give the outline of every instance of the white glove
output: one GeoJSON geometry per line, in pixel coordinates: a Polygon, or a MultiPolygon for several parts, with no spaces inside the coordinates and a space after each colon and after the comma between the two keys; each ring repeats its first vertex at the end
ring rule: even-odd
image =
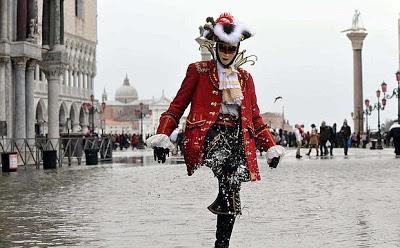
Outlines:
{"type": "Polygon", "coordinates": [[[169,149],[171,150],[175,147],[167,135],[163,134],[157,134],[148,138],[146,141],[147,146],[151,148],[157,147],[161,147],[165,149],[169,149]]]}
{"type": "Polygon", "coordinates": [[[278,156],[281,160],[282,158],[285,154],[285,148],[279,145],[276,145],[269,148],[266,153],[267,163],[270,164],[273,158],[278,158],[278,156]]]}

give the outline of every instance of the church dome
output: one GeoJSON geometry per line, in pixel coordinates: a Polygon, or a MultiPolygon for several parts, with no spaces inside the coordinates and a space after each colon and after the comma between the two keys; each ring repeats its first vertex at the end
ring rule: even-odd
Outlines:
{"type": "Polygon", "coordinates": [[[115,100],[116,100],[123,103],[128,103],[134,101],[138,99],[138,94],[136,89],[130,85],[129,79],[127,75],[126,74],[126,78],[125,78],[122,86],[117,89],[115,96],[115,100]]]}

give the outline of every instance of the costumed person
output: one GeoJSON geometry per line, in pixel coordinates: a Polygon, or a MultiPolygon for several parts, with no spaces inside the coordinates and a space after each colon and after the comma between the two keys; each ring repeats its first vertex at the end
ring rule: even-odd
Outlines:
{"type": "Polygon", "coordinates": [[[154,148],[155,158],[160,162],[164,162],[171,146],[169,135],[178,125],[179,121],[187,106],[191,104],[190,112],[187,118],[183,144],[183,152],[188,175],[192,175],[196,169],[203,165],[210,167],[218,180],[219,192],[216,199],[208,208],[212,213],[217,214],[217,225],[215,247],[228,247],[236,216],[241,214],[241,203],[239,194],[242,182],[261,180],[257,163],[256,143],[266,152],[267,162],[271,168],[275,169],[284,153],[284,148],[275,144],[274,138],[260,115],[260,111],[257,102],[252,76],[240,66],[247,62],[255,63],[250,56],[246,57],[243,52],[238,52],[241,41],[251,37],[251,32],[237,21],[228,13],[223,13],[215,22],[211,16],[206,19],[207,23],[203,28],[202,36],[205,45],[213,55],[213,59],[209,61],[201,61],[189,65],[186,76],[178,92],[167,111],[161,115],[156,135],[150,137],[147,141],[148,146],[154,148]]]}
{"type": "Polygon", "coordinates": [[[396,158],[400,158],[400,124],[399,122],[395,122],[390,128],[390,130],[388,135],[388,139],[389,141],[392,137],[395,149],[396,158]]]}

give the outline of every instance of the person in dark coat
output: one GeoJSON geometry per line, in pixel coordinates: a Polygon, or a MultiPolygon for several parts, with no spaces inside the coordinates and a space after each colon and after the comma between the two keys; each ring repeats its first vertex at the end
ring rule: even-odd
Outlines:
{"type": "Polygon", "coordinates": [[[341,128],[340,132],[341,134],[343,147],[344,149],[344,155],[347,156],[348,154],[348,141],[351,135],[351,129],[349,125],[348,127],[347,120],[344,120],[343,125],[341,128]]]}
{"type": "Polygon", "coordinates": [[[321,156],[326,156],[328,152],[328,150],[326,144],[328,140],[330,135],[330,131],[328,127],[325,122],[326,121],[322,121],[320,128],[320,152],[321,156]]]}
{"type": "Polygon", "coordinates": [[[394,142],[396,158],[400,158],[400,124],[397,122],[395,122],[391,127],[388,135],[388,139],[389,141],[392,137],[394,142]]]}

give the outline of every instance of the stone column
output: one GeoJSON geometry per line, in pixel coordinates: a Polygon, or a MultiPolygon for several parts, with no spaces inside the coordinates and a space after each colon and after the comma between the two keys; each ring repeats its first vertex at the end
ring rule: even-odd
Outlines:
{"type": "Polygon", "coordinates": [[[9,40],[8,37],[8,12],[7,14],[8,8],[8,0],[0,0],[0,42],[6,42],[9,40]]]}
{"type": "Polygon", "coordinates": [[[72,131],[73,133],[77,133],[80,129],[79,121],[75,120],[72,120],[72,131]]]}
{"type": "Polygon", "coordinates": [[[91,74],[88,74],[88,89],[91,93],[92,91],[92,78],[91,74]]]}
{"type": "Polygon", "coordinates": [[[84,81],[85,89],[88,90],[89,88],[89,84],[88,75],[86,72],[84,75],[84,81]]]}
{"type": "Polygon", "coordinates": [[[46,77],[48,81],[48,138],[59,138],[59,91],[60,79],[63,74],[64,70],[65,69],[56,67],[57,68],[49,68],[45,71],[46,77]]]}
{"type": "Polygon", "coordinates": [[[0,121],[5,121],[6,119],[6,65],[7,67],[8,58],[0,58],[0,121]]]}
{"type": "Polygon", "coordinates": [[[31,60],[27,63],[26,78],[25,98],[26,110],[25,108],[26,114],[26,134],[27,138],[31,139],[35,138],[35,119],[34,98],[34,76],[36,68],[37,62],[38,61],[32,60],[31,60]]]}
{"type": "Polygon", "coordinates": [[[67,79],[68,75],[68,70],[66,70],[64,71],[63,80],[63,85],[66,86],[67,86],[68,80],[67,82],[68,78],[67,79]]]}
{"type": "Polygon", "coordinates": [[[362,53],[363,41],[368,34],[364,32],[351,32],[346,35],[351,40],[353,52],[354,84],[354,107],[353,111],[354,115],[354,133],[359,133],[357,132],[363,133],[364,114],[360,116],[359,112],[363,109],[363,91],[362,68],[362,53]]]}
{"type": "Polygon", "coordinates": [[[39,82],[40,80],[40,69],[38,65],[37,65],[35,69],[35,81],[39,82]]]}
{"type": "Polygon", "coordinates": [[[15,116],[15,124],[14,137],[18,139],[22,139],[26,138],[26,112],[25,83],[25,79],[26,65],[27,59],[23,57],[18,58],[13,58],[13,60],[15,67],[15,106],[14,110],[15,116]]]}
{"type": "Polygon", "coordinates": [[[73,73],[73,87],[75,87],[76,89],[77,85],[77,72],[75,71],[71,72],[73,73]]]}
{"type": "Polygon", "coordinates": [[[12,62],[9,58],[9,60],[5,62],[5,81],[5,93],[6,111],[7,131],[7,136],[8,138],[12,138],[14,134],[13,130],[14,130],[14,100],[14,88],[12,82],[13,76],[12,63],[12,62]]]}
{"type": "Polygon", "coordinates": [[[69,70],[69,75],[68,79],[69,83],[69,87],[73,87],[74,86],[73,71],[71,67],[69,70]]]}
{"type": "Polygon", "coordinates": [[[82,73],[80,72],[78,72],[78,88],[81,89],[83,88],[83,86],[82,73]]]}
{"type": "Polygon", "coordinates": [[[94,81],[95,75],[93,74],[92,73],[90,81],[91,83],[91,90],[93,94],[94,92],[93,93],[94,90],[94,81]]]}

